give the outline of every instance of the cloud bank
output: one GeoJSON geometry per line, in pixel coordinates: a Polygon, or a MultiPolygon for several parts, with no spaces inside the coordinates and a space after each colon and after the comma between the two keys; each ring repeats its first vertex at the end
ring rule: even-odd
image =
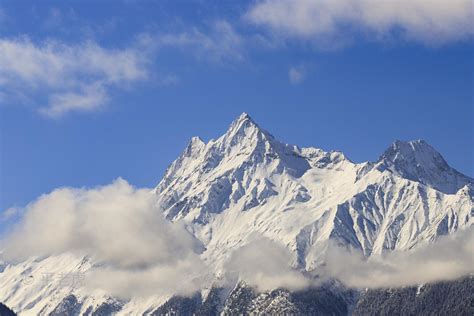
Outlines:
{"type": "Polygon", "coordinates": [[[429,244],[423,244],[409,251],[393,251],[381,256],[373,256],[368,259],[363,257],[360,253],[339,247],[333,244],[328,247],[323,274],[341,281],[349,287],[364,288],[379,288],[411,286],[433,282],[454,280],[465,276],[474,274],[474,226],[451,235],[440,237],[436,242],[429,244]]]}
{"type": "Polygon", "coordinates": [[[214,284],[229,287],[242,280],[261,291],[283,288],[298,290],[310,286],[317,286],[329,279],[337,279],[349,287],[364,288],[399,287],[446,280],[452,280],[474,273],[474,227],[452,235],[443,237],[433,243],[423,245],[406,252],[391,252],[381,256],[364,257],[359,252],[340,247],[330,242],[324,257],[324,264],[313,271],[301,271],[293,266],[295,254],[280,243],[256,234],[249,237],[246,245],[230,251],[225,262],[220,263],[205,261],[201,255],[207,250],[188,230],[183,222],[171,223],[164,218],[158,203],[158,197],[149,190],[135,188],[122,179],[118,179],[110,184],[88,189],[60,188],[42,196],[21,209],[9,209],[2,215],[6,218],[20,214],[22,218],[2,242],[2,259],[8,262],[17,263],[32,257],[42,258],[67,253],[90,258],[94,266],[86,274],[86,291],[101,289],[114,296],[126,298],[157,295],[170,296],[174,294],[188,295],[214,284]]]}
{"type": "Polygon", "coordinates": [[[86,274],[86,284],[91,290],[99,288],[119,297],[130,297],[134,295],[154,295],[191,294],[201,288],[207,280],[208,269],[198,255],[203,249],[201,244],[191,235],[181,223],[171,223],[164,219],[157,203],[156,195],[152,194],[149,189],[136,189],[121,178],[108,185],[90,189],[61,188],[42,196],[24,208],[24,217],[3,242],[3,258],[11,262],[19,262],[33,256],[40,258],[65,253],[71,253],[81,256],[89,256],[98,266],[86,274]]]}
{"type": "Polygon", "coordinates": [[[37,43],[24,36],[18,38],[0,38],[0,84],[4,97],[14,97],[36,103],[41,96],[40,92],[47,92],[47,97],[44,104],[40,104],[40,112],[47,117],[57,118],[69,112],[90,112],[98,110],[108,104],[110,89],[118,87],[125,87],[149,77],[146,68],[148,58],[145,47],[138,46],[124,49],[107,49],[92,41],[79,44],[71,45],[58,41],[49,40],[37,43]]]}
{"type": "Polygon", "coordinates": [[[437,45],[470,38],[474,35],[473,9],[471,0],[316,0],[266,0],[257,2],[245,13],[245,18],[253,24],[265,27],[275,34],[288,38],[308,39],[317,42],[345,41],[359,33],[368,35],[372,38],[384,39],[393,36],[400,36],[406,39],[432,45],[437,45]]]}
{"type": "Polygon", "coordinates": [[[31,256],[45,256],[68,252],[73,252],[83,255],[90,255],[100,261],[106,261],[118,267],[126,268],[141,267],[156,264],[171,264],[195,254],[201,247],[183,225],[170,223],[163,218],[156,202],[156,197],[147,189],[137,189],[128,184],[125,180],[119,179],[108,185],[91,189],[61,188],[43,196],[26,206],[24,217],[5,242],[5,255],[12,260],[23,260],[31,256]]]}

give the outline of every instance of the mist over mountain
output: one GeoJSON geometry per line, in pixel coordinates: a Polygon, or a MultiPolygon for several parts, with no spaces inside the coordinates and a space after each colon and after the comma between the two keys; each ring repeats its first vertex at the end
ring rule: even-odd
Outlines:
{"type": "MultiPolygon", "coordinates": [[[[114,313],[123,314],[200,313],[204,314],[268,312],[347,314],[357,301],[361,289],[399,288],[434,282],[459,280],[473,274],[474,180],[453,169],[434,148],[422,140],[396,141],[374,162],[354,163],[341,152],[284,144],[258,125],[248,114],[244,113],[233,121],[225,134],[206,143],[198,137],[193,137],[184,151],[170,166],[155,188],[136,188],[121,178],[108,185],[92,188],[59,188],[30,203],[21,210],[22,219],[2,242],[0,285],[0,301],[21,314],[69,314],[114,313]],[[245,300],[249,305],[241,310],[236,310],[245,300]]],[[[369,304],[360,300],[356,310],[363,314],[369,304]]]]}

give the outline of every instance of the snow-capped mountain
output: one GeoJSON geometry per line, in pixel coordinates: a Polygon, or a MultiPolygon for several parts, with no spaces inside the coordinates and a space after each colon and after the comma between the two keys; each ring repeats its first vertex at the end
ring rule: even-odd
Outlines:
{"type": "MultiPolygon", "coordinates": [[[[302,148],[281,143],[244,113],[234,121],[224,135],[207,143],[194,136],[185,150],[170,166],[153,192],[158,196],[164,216],[172,222],[182,222],[203,246],[202,259],[221,270],[233,250],[245,245],[258,233],[282,245],[292,251],[294,268],[311,271],[324,261],[325,250],[330,240],[359,250],[366,256],[394,250],[408,250],[422,242],[434,240],[439,237],[471,226],[474,221],[474,180],[461,174],[449,166],[439,153],[424,141],[396,142],[385,151],[376,162],[354,163],[337,151],[327,152],[318,148],[302,148]]],[[[82,288],[69,290],[60,287],[60,280],[51,280],[47,283],[37,281],[43,273],[51,271],[68,273],[84,271],[95,268],[89,258],[77,258],[67,253],[45,258],[35,258],[13,265],[5,263],[0,274],[0,302],[25,314],[55,314],[63,308],[84,314],[90,314],[101,309],[126,314],[152,312],[169,298],[167,297],[138,298],[130,301],[115,300],[103,292],[91,293],[82,288]]]]}
{"type": "Polygon", "coordinates": [[[295,260],[307,270],[314,267],[328,240],[333,239],[361,250],[367,256],[389,250],[406,250],[423,240],[431,240],[472,224],[474,180],[461,174],[449,166],[438,152],[424,141],[394,142],[375,163],[355,164],[338,151],[326,152],[317,148],[301,148],[281,143],[244,113],[234,121],[223,136],[206,144],[198,138],[193,138],[183,153],[168,169],[155,191],[161,198],[165,214],[171,221],[186,221],[207,248],[205,256],[212,260],[227,255],[229,247],[238,247],[246,243],[251,233],[258,232],[289,247],[295,253],[295,260]]]}

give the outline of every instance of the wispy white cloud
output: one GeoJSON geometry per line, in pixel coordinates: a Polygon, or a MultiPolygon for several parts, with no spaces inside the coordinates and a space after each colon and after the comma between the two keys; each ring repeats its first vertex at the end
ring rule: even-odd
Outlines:
{"type": "Polygon", "coordinates": [[[328,250],[323,270],[326,276],[338,279],[350,287],[367,288],[402,287],[442,281],[454,280],[474,273],[474,228],[467,229],[448,236],[443,236],[434,243],[422,244],[409,251],[393,251],[380,256],[374,256],[367,259],[357,252],[331,244],[328,250]]]}
{"type": "Polygon", "coordinates": [[[156,38],[157,45],[164,47],[172,47],[181,49],[186,52],[193,54],[200,59],[216,62],[221,62],[238,61],[243,59],[243,51],[245,43],[245,39],[237,32],[231,24],[224,20],[220,20],[212,23],[209,29],[204,31],[195,27],[189,29],[181,32],[160,34],[156,38]]]}
{"type": "Polygon", "coordinates": [[[0,213],[0,222],[4,222],[9,221],[12,219],[18,218],[23,212],[23,209],[18,207],[11,207],[0,213]]]}
{"type": "Polygon", "coordinates": [[[291,66],[288,71],[288,78],[291,84],[297,85],[298,84],[302,83],[306,78],[310,69],[309,65],[301,64],[296,66],[291,66]]]}
{"type": "Polygon", "coordinates": [[[317,0],[263,0],[252,5],[244,17],[253,24],[263,26],[282,37],[304,39],[322,43],[328,43],[334,40],[344,41],[358,33],[364,33],[372,38],[383,39],[398,34],[407,39],[433,45],[472,38],[474,31],[471,0],[317,0]]]}
{"type": "MultiPolygon", "coordinates": [[[[178,50],[202,60],[220,64],[243,60],[244,40],[227,21],[216,21],[205,29],[192,27],[180,32],[155,34],[147,33],[139,34],[131,46],[120,49],[105,48],[94,41],[88,41],[77,44],[70,44],[55,40],[48,40],[36,42],[27,37],[0,38],[0,94],[2,103],[13,103],[8,101],[12,99],[37,106],[40,114],[50,118],[58,118],[72,112],[92,112],[102,110],[112,99],[111,90],[117,88],[127,88],[140,81],[151,80],[162,86],[176,85],[180,79],[176,74],[162,75],[152,74],[149,70],[160,50],[167,48],[178,50]]],[[[51,8],[52,22],[62,23],[63,11],[51,8]]]]}
{"type": "Polygon", "coordinates": [[[144,47],[134,47],[123,49],[110,49],[104,48],[91,41],[76,45],[70,45],[56,41],[46,41],[36,44],[27,37],[11,39],[0,39],[0,79],[2,94],[13,95],[18,92],[33,97],[42,93],[47,94],[48,104],[40,106],[40,113],[50,117],[59,117],[66,113],[76,111],[94,111],[106,105],[109,98],[108,94],[110,87],[123,87],[147,78],[148,74],[146,66],[148,62],[148,56],[144,47]]]}
{"type": "Polygon", "coordinates": [[[54,118],[59,117],[68,112],[76,111],[89,112],[96,111],[101,107],[108,103],[108,97],[105,86],[102,82],[97,81],[97,82],[85,86],[81,88],[76,92],[53,93],[49,98],[49,106],[39,109],[41,114],[54,118]]]}

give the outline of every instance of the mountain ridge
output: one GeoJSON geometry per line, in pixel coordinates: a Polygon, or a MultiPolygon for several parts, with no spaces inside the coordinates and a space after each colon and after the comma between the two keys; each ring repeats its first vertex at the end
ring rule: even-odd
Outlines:
{"type": "MultiPolygon", "coordinates": [[[[256,123],[246,112],[233,121],[224,135],[206,142],[194,136],[179,157],[171,163],[162,179],[151,193],[156,196],[158,209],[170,221],[183,226],[200,244],[199,258],[212,266],[218,279],[225,274],[228,262],[234,251],[244,248],[262,237],[287,250],[290,255],[292,270],[311,274],[324,264],[329,244],[333,242],[352,249],[367,258],[393,251],[405,251],[473,226],[474,205],[473,180],[450,167],[441,155],[425,142],[419,140],[408,142],[396,141],[374,162],[354,163],[338,151],[327,151],[314,147],[303,148],[282,143],[256,123]]],[[[101,310],[118,311],[122,313],[151,313],[161,306],[171,308],[178,306],[197,307],[196,298],[181,300],[168,297],[134,298],[128,301],[113,298],[102,291],[88,292],[87,288],[63,289],[58,281],[50,284],[28,283],[33,274],[38,280],[45,271],[53,270],[59,273],[86,272],[98,266],[89,258],[78,258],[69,254],[60,254],[44,258],[31,258],[18,264],[4,265],[0,280],[0,300],[17,310],[48,314],[67,306],[82,311],[101,310]]],[[[275,291],[273,295],[291,305],[288,292],[275,291]]],[[[261,299],[265,303],[270,298],[264,295],[261,299]]],[[[201,289],[205,294],[213,289],[201,289]]],[[[245,281],[237,278],[236,282],[245,281]]]]}
{"type": "MultiPolygon", "coordinates": [[[[201,168],[186,166],[181,170],[175,170],[176,162],[154,191],[161,195],[165,215],[172,221],[182,220],[190,224],[197,235],[209,247],[219,248],[219,240],[227,239],[234,229],[229,221],[226,225],[223,213],[228,213],[232,221],[252,216],[243,214],[253,208],[262,217],[269,217],[269,225],[259,224],[266,229],[259,229],[258,225],[248,223],[246,236],[255,229],[272,239],[278,240],[306,258],[297,258],[294,262],[314,262],[307,267],[314,268],[319,259],[314,253],[324,248],[324,240],[336,239],[361,250],[367,255],[395,249],[409,249],[421,240],[433,240],[439,231],[453,231],[454,227],[470,225],[472,214],[469,210],[473,200],[469,188],[474,181],[448,166],[440,154],[424,141],[395,141],[376,162],[353,163],[338,151],[327,152],[315,147],[302,148],[280,142],[259,126],[246,112],[234,121],[224,135],[207,143],[200,142],[199,149],[193,157],[201,168]],[[305,220],[296,221],[280,214],[279,208],[283,214],[290,209],[309,209],[298,214],[305,220]],[[459,216],[445,212],[446,203],[454,203],[461,210],[459,216]],[[288,221],[292,228],[298,226],[295,232],[283,237],[277,231],[289,230],[282,223],[288,221]],[[318,226],[317,235],[311,234],[311,241],[302,241],[306,231],[313,231],[318,226]],[[213,246],[211,231],[215,235],[222,228],[223,232],[213,246]],[[443,220],[452,223],[448,228],[438,229],[443,220]],[[361,208],[363,203],[372,205],[366,214],[361,208]],[[274,226],[281,226],[273,233],[269,233],[274,226]],[[456,202],[446,200],[451,195],[456,202]],[[307,250],[309,244],[316,249],[307,250]],[[427,213],[426,209],[432,209],[431,215],[427,213]],[[278,217],[279,224],[272,223],[278,217]],[[410,214],[406,213],[409,208],[413,209],[410,214]],[[380,194],[387,191],[390,195],[380,194]]],[[[242,244],[243,234],[240,230],[231,243],[242,244]]]]}

